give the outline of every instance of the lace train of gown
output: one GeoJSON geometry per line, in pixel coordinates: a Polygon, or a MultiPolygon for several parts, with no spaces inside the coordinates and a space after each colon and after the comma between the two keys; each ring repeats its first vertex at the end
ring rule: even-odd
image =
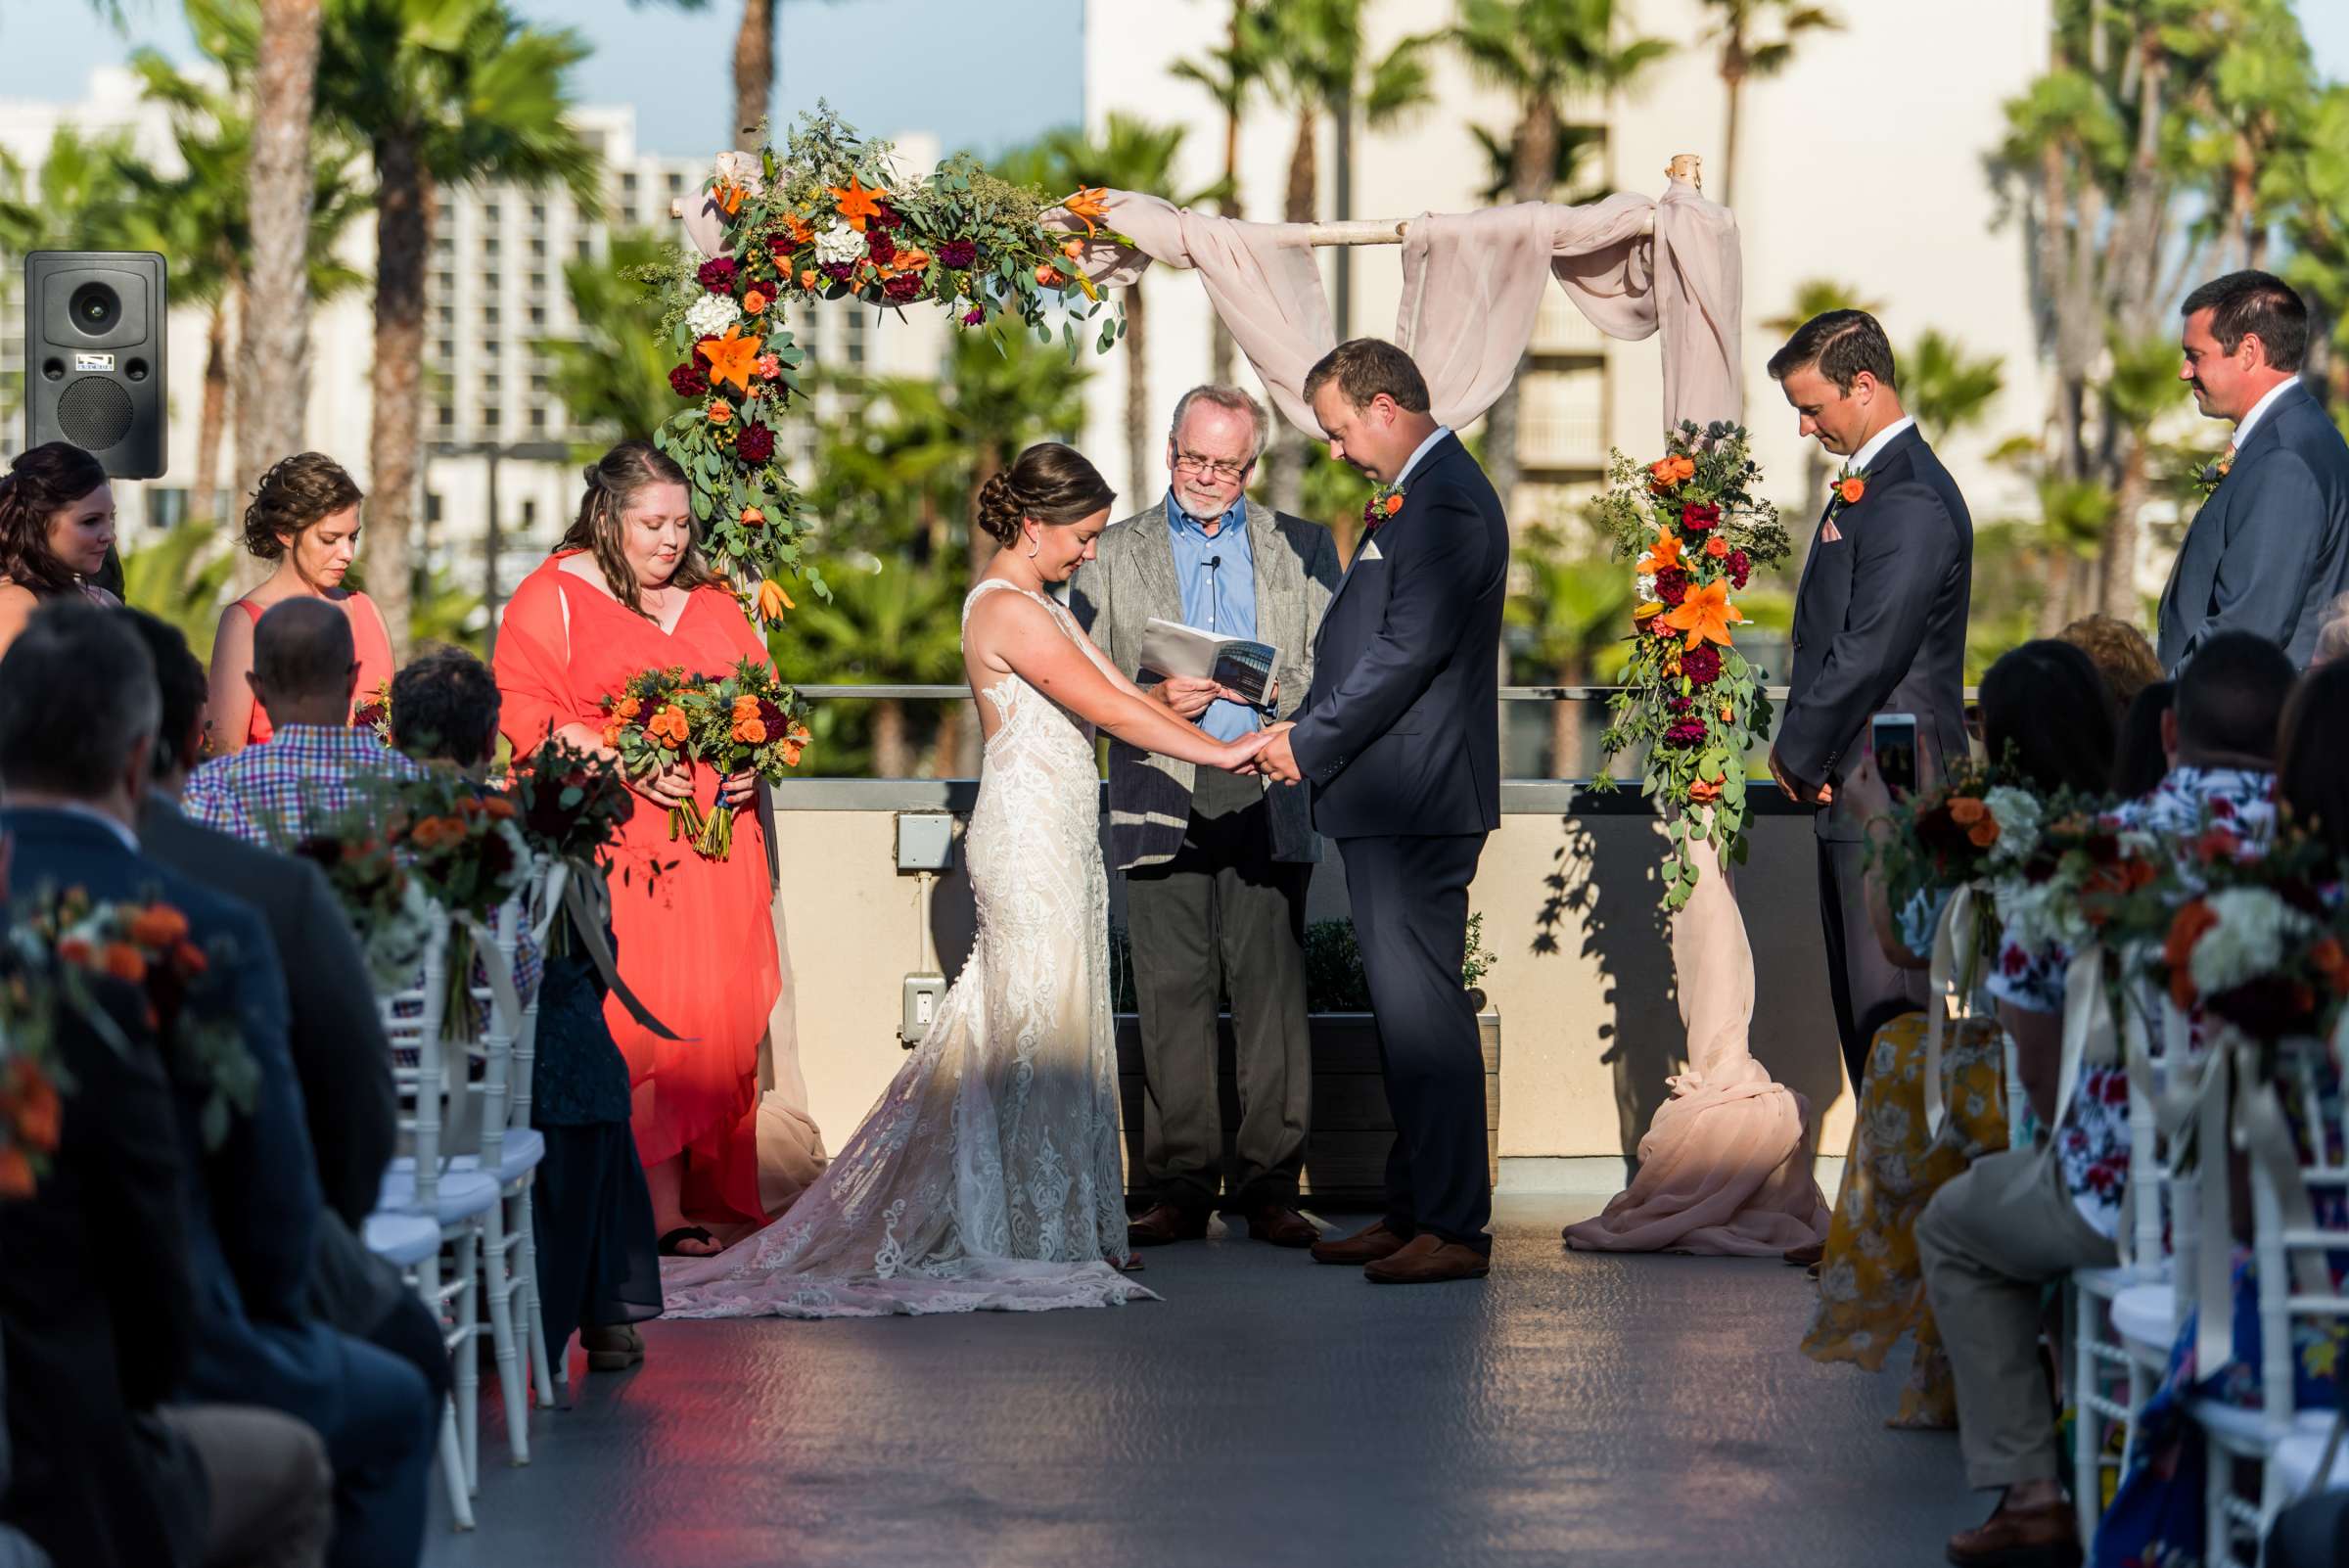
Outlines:
{"type": "Polygon", "coordinates": [[[1688,902],[1674,920],[1673,950],[1682,1017],[1686,1028],[1689,1070],[1670,1080],[1671,1093],[1638,1145],[1639,1168],[1633,1182],[1594,1219],[1566,1227],[1566,1241],[1578,1250],[1655,1251],[1764,1257],[1823,1240],[1830,1218],[1809,1169],[1805,1097],[1775,1083],[1747,1048],[1755,992],[1753,957],[1727,866],[1707,864],[1688,902]]]}
{"type": "MultiPolygon", "coordinates": [[[[777,1224],[714,1258],[665,1260],[668,1314],[680,1317],[773,1315],[811,1317],[1096,1307],[1154,1297],[1109,1263],[1127,1249],[1107,946],[1107,882],[1098,845],[1098,771],[1091,730],[1016,675],[984,690],[1000,721],[984,750],[981,786],[964,844],[977,904],[977,942],[926,1037],[842,1151],[777,1224]]],[[[1068,635],[1079,636],[1062,607],[1033,594],[1068,635]]],[[[990,588],[1024,591],[990,578],[975,588],[964,609],[990,588]]]]}

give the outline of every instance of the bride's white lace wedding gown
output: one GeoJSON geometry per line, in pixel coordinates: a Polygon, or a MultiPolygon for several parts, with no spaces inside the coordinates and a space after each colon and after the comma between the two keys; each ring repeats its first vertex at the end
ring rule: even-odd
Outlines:
{"type": "MultiPolygon", "coordinates": [[[[1127,1253],[1107,942],[1107,883],[1098,843],[1099,781],[1091,728],[1014,674],[979,692],[999,721],[984,748],[981,786],[964,844],[977,904],[977,943],[924,1039],[838,1157],[778,1223],[716,1257],[664,1261],[669,1316],[817,1316],[1095,1307],[1153,1296],[1110,1264],[1127,1253]]],[[[1065,608],[1031,593],[1069,637],[1082,639],[1065,608]]],[[[1027,591],[987,578],[966,599],[963,618],[986,591],[1027,591]]]]}

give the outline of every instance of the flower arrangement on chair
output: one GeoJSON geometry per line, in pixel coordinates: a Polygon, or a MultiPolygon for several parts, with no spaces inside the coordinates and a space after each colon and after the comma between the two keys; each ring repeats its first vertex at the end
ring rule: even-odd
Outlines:
{"type": "MultiPolygon", "coordinates": [[[[1669,807],[1672,852],[1665,866],[1667,907],[1684,907],[1700,874],[1695,845],[1710,844],[1727,861],[1742,863],[1746,853],[1746,753],[1768,735],[1772,711],[1761,672],[1734,648],[1732,628],[1746,620],[1729,595],[1745,588],[1753,573],[1785,557],[1791,545],[1773,507],[1754,494],[1761,479],[1742,427],[1717,422],[1701,429],[1685,422],[1668,438],[1666,456],[1642,467],[1616,451],[1598,515],[1621,559],[1635,560],[1637,598],[1624,689],[1613,696],[1601,749],[1609,760],[1624,752],[1645,752],[1642,788],[1669,807]]],[[[1591,783],[1597,791],[1613,787],[1604,773],[1591,783]]]]}

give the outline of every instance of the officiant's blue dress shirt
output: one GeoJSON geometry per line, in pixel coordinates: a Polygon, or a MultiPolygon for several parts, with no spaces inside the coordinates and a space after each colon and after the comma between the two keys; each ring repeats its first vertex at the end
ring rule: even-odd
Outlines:
{"type": "MultiPolygon", "coordinates": [[[[1219,635],[1256,638],[1253,560],[1243,498],[1223,514],[1213,536],[1177,505],[1171,489],[1165,504],[1184,623],[1219,635]]],[[[1208,734],[1227,742],[1257,730],[1261,721],[1254,708],[1219,699],[1197,720],[1208,734]]]]}

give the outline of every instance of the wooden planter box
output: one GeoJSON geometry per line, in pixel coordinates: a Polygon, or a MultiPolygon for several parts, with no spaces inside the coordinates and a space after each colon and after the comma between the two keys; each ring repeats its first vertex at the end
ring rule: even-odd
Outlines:
{"type": "MultiPolygon", "coordinates": [[[[1314,1013],[1309,1017],[1313,1066],[1313,1106],[1301,1190],[1324,1201],[1377,1203],[1383,1196],[1385,1162],[1395,1134],[1381,1079],[1376,1027],[1368,1013],[1314,1013]]],[[[1129,1193],[1142,1185],[1143,1079],[1138,1016],[1122,1012],[1116,1018],[1121,1105],[1129,1193]]],[[[1490,1008],[1478,1015],[1484,1061],[1489,1179],[1497,1181],[1497,1131],[1499,1116],[1500,1020],[1490,1008]]],[[[1220,1098],[1227,1170],[1239,1117],[1231,1021],[1227,1014],[1221,1021],[1220,1098]]]]}

